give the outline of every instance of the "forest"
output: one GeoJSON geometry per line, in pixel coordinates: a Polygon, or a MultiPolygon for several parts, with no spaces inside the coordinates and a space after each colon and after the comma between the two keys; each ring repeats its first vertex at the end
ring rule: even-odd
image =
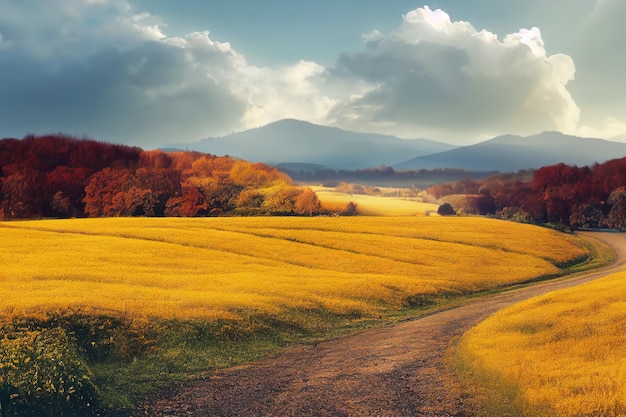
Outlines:
{"type": "MultiPolygon", "coordinates": [[[[178,217],[244,215],[311,215],[327,213],[315,193],[307,187],[295,186],[290,176],[268,165],[195,152],[167,152],[156,150],[146,151],[139,148],[75,138],[59,134],[0,140],[0,218],[7,219],[134,216],[169,216],[178,217]]],[[[427,189],[428,194],[444,201],[451,196],[463,195],[452,204],[463,213],[495,216],[504,219],[541,224],[549,223],[574,229],[583,228],[626,229],[626,157],[591,166],[578,167],[561,164],[543,167],[535,171],[491,175],[483,179],[466,179],[438,184],[427,189]]],[[[369,175],[394,177],[398,174],[390,169],[372,169],[369,175]]]]}
{"type": "Polygon", "coordinates": [[[181,217],[255,214],[310,215],[322,213],[323,209],[315,193],[310,188],[294,186],[290,177],[276,169],[264,164],[256,164],[226,156],[220,157],[194,152],[165,152],[156,150],[146,151],[139,148],[112,144],[60,135],[30,136],[20,139],[0,139],[0,219],[136,216],[177,216],[181,217]]]}
{"type": "Polygon", "coordinates": [[[483,180],[466,180],[441,184],[428,188],[428,192],[437,198],[460,194],[464,195],[462,210],[467,213],[490,215],[500,218],[538,224],[550,223],[572,229],[591,228],[626,229],[626,158],[609,160],[605,163],[580,167],[561,164],[546,166],[534,171],[521,171],[517,173],[493,175],[483,180]]]}

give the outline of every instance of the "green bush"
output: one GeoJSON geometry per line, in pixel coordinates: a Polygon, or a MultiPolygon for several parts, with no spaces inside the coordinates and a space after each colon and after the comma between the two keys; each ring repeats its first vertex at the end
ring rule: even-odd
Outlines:
{"type": "Polygon", "coordinates": [[[75,344],[61,328],[40,330],[0,335],[0,417],[17,416],[59,417],[72,416],[98,416],[98,393],[90,378],[90,372],[78,354],[75,344]]]}
{"type": "Polygon", "coordinates": [[[42,331],[48,329],[62,328],[75,343],[78,350],[90,363],[111,360],[127,360],[139,356],[154,347],[156,331],[151,327],[149,321],[137,319],[133,320],[117,316],[68,309],[49,312],[38,316],[13,317],[12,322],[5,327],[9,333],[17,331],[42,331]]]}

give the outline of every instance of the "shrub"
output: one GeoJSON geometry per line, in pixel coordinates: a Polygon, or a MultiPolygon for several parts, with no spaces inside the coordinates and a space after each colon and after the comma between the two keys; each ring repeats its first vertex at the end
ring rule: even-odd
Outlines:
{"type": "Polygon", "coordinates": [[[457,214],[453,207],[449,203],[445,203],[440,206],[439,207],[437,213],[442,216],[452,216],[457,214]]]}
{"type": "Polygon", "coordinates": [[[493,217],[504,220],[509,220],[514,222],[531,224],[533,222],[531,216],[526,212],[519,208],[515,207],[506,207],[501,210],[497,211],[493,217]]]}
{"type": "Polygon", "coordinates": [[[98,416],[98,393],[90,378],[90,372],[79,356],[76,347],[63,329],[56,328],[39,331],[30,331],[3,336],[0,340],[0,417],[29,415],[42,417],[49,416],[61,417],[68,416],[98,416]]]}

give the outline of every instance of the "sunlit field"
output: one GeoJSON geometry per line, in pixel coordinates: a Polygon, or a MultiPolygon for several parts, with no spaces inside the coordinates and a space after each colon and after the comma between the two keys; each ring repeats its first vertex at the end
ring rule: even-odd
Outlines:
{"type": "MultiPolygon", "coordinates": [[[[53,353],[72,352],[72,339],[79,345],[76,355],[87,357],[94,381],[108,404],[130,404],[150,391],[213,368],[245,362],[291,343],[323,338],[412,315],[473,293],[561,275],[565,267],[587,260],[589,253],[583,242],[576,237],[533,226],[480,218],[410,217],[337,217],[113,218],[0,222],[0,353],[26,365],[24,350],[37,340],[53,340],[53,353]],[[66,333],[49,333],[60,326],[66,333]]],[[[30,386],[36,369],[15,377],[30,386]]]]}
{"type": "Polygon", "coordinates": [[[622,272],[582,286],[556,292],[521,303],[502,311],[479,325],[464,336],[460,346],[461,355],[480,383],[485,385],[486,391],[497,397],[490,400],[491,404],[511,404],[515,406],[510,414],[501,409],[499,415],[558,416],[626,416],[626,285],[626,273],[622,272]]]}
{"type": "Polygon", "coordinates": [[[438,208],[437,204],[424,203],[415,200],[392,197],[388,197],[354,194],[348,194],[335,191],[331,188],[311,186],[324,206],[334,210],[351,202],[356,203],[359,214],[370,216],[424,216],[425,214],[436,213],[438,208]]]}
{"type": "Polygon", "coordinates": [[[409,218],[314,218],[134,219],[96,219],[7,223],[1,225],[0,257],[3,267],[1,274],[3,289],[0,308],[1,314],[23,314],[38,310],[66,307],[95,308],[149,316],[186,318],[191,317],[234,318],[240,311],[276,314],[291,308],[326,309],[333,313],[366,315],[402,307],[410,297],[465,293],[490,289],[560,273],[556,264],[585,256],[585,250],[571,237],[535,227],[481,219],[409,218]]]}

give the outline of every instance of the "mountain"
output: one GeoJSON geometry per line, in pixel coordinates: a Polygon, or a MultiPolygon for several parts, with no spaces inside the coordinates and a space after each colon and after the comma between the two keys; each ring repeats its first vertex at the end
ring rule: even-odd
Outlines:
{"type": "Polygon", "coordinates": [[[216,138],[208,138],[193,143],[176,145],[176,147],[219,155],[229,155],[257,162],[263,162],[274,165],[281,163],[295,163],[314,164],[336,169],[357,169],[396,164],[412,156],[419,156],[442,152],[455,148],[455,146],[422,139],[406,140],[391,136],[352,132],[333,127],[328,127],[291,119],[285,119],[265,126],[216,138]]]}
{"type": "Polygon", "coordinates": [[[509,135],[501,136],[473,145],[458,148],[436,154],[416,157],[404,162],[392,166],[396,169],[421,169],[456,168],[474,171],[487,171],[514,172],[524,169],[539,168],[543,166],[561,163],[580,166],[588,165],[626,156],[626,144],[599,139],[583,138],[567,135],[557,132],[545,132],[532,136],[524,137],[509,135]]]}

